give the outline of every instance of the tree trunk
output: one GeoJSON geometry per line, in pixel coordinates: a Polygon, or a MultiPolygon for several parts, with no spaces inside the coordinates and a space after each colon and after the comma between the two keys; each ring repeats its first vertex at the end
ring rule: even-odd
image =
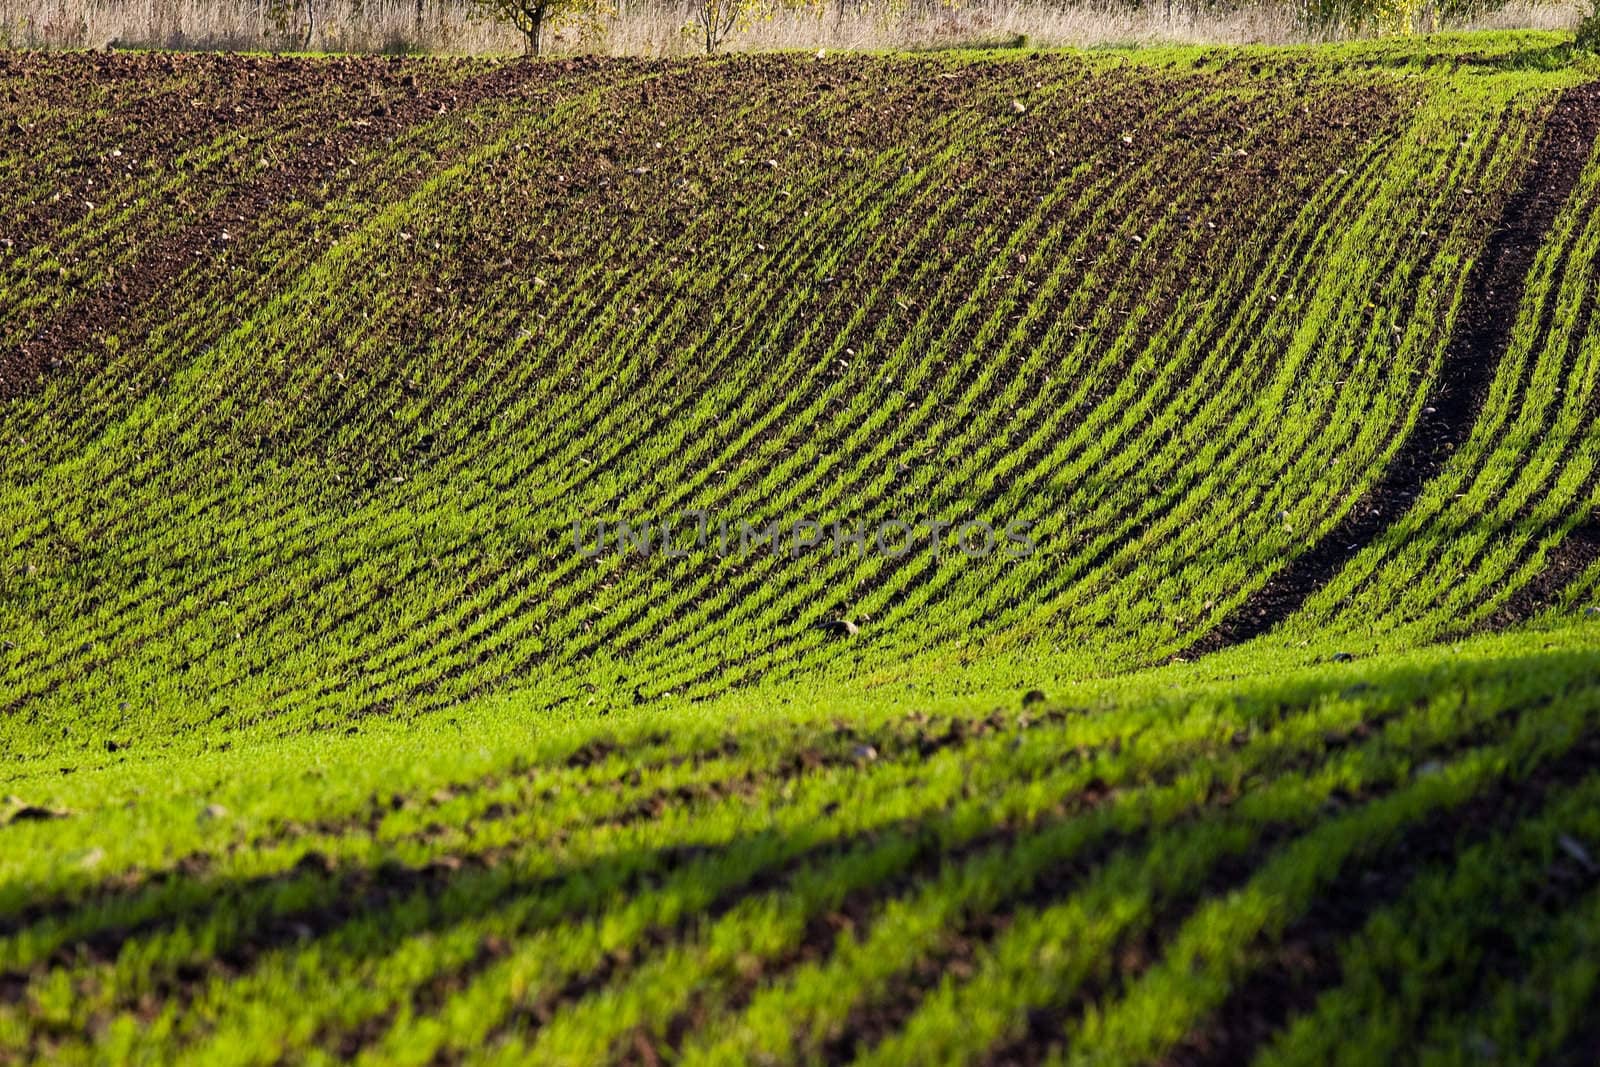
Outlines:
{"type": "Polygon", "coordinates": [[[532,55],[537,56],[541,54],[541,42],[542,24],[544,20],[545,11],[542,5],[533,12],[531,33],[529,37],[529,46],[532,55]]]}
{"type": "Polygon", "coordinates": [[[315,17],[314,0],[305,0],[305,35],[303,47],[306,52],[311,50],[316,28],[315,17]]]}

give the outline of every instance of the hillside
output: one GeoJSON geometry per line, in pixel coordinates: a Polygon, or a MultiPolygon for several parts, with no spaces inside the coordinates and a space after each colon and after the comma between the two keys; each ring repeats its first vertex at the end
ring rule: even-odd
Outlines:
{"type": "Polygon", "coordinates": [[[260,1061],[338,1056],[385,1062],[1205,1062],[1586,1061],[1600,973],[1600,729],[1600,324],[1591,322],[1600,252],[1600,95],[1555,37],[1474,35],[1320,48],[526,62],[0,53],[0,778],[0,1059],[260,1061]]]}

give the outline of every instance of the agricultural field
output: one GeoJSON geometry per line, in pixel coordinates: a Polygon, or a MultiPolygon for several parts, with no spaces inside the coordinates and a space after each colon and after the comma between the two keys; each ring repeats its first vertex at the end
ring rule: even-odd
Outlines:
{"type": "Polygon", "coordinates": [[[1557,34],[1469,34],[1312,47],[524,61],[0,52],[0,1062],[707,1063],[1592,1063],[1600,1059],[1600,283],[1600,69],[1557,34]]]}

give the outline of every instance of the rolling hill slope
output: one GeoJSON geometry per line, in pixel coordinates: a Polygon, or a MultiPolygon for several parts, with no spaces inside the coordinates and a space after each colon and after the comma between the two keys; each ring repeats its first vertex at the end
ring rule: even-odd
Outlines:
{"type": "Polygon", "coordinates": [[[1471,36],[1310,49],[513,63],[144,55],[0,57],[0,730],[11,802],[0,823],[0,1057],[225,1062],[363,1057],[378,1062],[1245,1062],[1583,1058],[1595,1039],[1600,668],[1600,325],[1592,322],[1600,232],[1600,95],[1554,37],[1471,36]]]}

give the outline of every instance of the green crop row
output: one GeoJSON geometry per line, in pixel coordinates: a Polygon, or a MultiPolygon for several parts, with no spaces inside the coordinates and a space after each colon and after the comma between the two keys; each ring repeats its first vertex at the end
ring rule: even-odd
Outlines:
{"type": "Polygon", "coordinates": [[[21,133],[0,151],[0,342],[57,356],[41,379],[0,379],[0,1062],[1207,1062],[1552,1061],[1590,1041],[1600,824],[1596,824],[1596,379],[1600,158],[1552,178],[1545,141],[1595,96],[1554,37],[1495,35],[1312,48],[478,63],[0,56],[0,115],[21,133]],[[1486,298],[1510,329],[1504,351],[1461,353],[1486,296],[1473,288],[1530,187],[1575,177],[1516,292],[1486,298]],[[704,512],[714,539],[677,554],[579,550],[600,524],[660,522],[704,512]],[[962,556],[954,528],[1025,524],[1032,552],[962,556]],[[881,523],[947,524],[943,550],[871,551],[881,523]],[[1481,404],[1438,401],[1467,377],[1487,383],[1481,404]],[[820,522],[821,543],[790,552],[795,521],[820,522]],[[864,538],[835,553],[832,523],[864,538]]]}

